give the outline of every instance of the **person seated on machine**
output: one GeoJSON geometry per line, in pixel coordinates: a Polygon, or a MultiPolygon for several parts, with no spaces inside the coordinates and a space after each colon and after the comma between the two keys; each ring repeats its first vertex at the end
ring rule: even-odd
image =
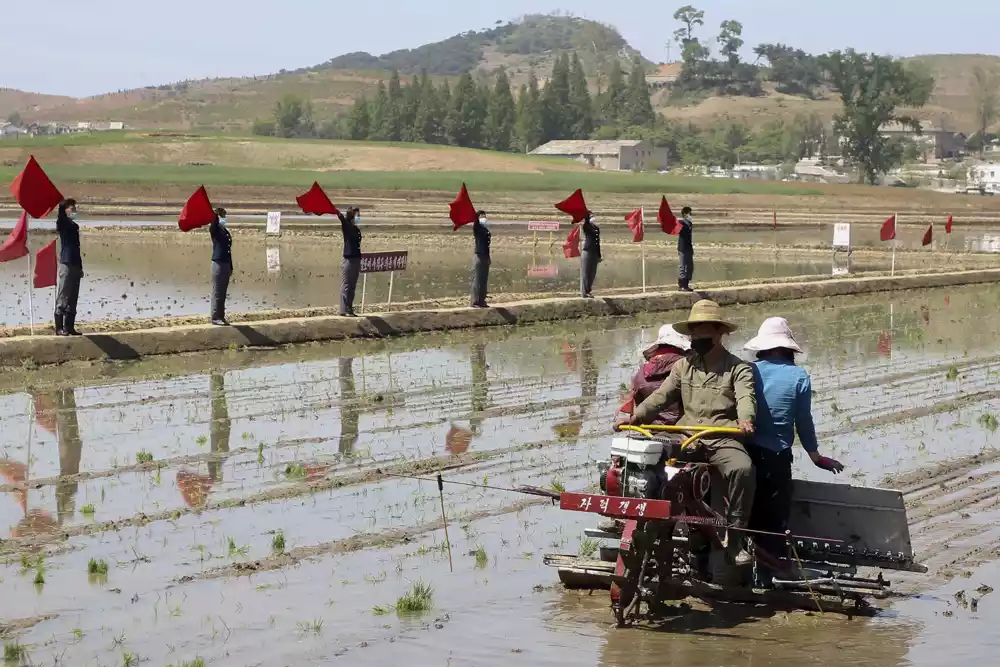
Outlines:
{"type": "MultiPolygon", "coordinates": [[[[756,336],[747,343],[744,349],[756,353],[757,360],[752,363],[757,404],[754,438],[746,448],[756,470],[756,490],[750,524],[751,529],[784,535],[787,529],[792,497],[792,446],[797,431],[800,443],[816,467],[838,474],[845,468],[839,461],[820,455],[811,409],[811,381],[808,372],[795,364],[796,356],[804,354],[784,317],[771,317],[762,323],[756,336]]],[[[758,545],[777,559],[786,556],[787,540],[782,536],[757,534],[754,538],[758,545]]],[[[760,565],[757,571],[763,575],[759,584],[770,584],[770,576],[760,565]]]]}
{"type": "MultiPolygon", "coordinates": [[[[634,415],[618,417],[617,424],[642,425],[652,423],[663,409],[679,402],[683,405],[683,414],[677,424],[681,426],[737,427],[746,435],[754,432],[753,422],[756,412],[753,373],[749,365],[724,348],[722,337],[737,330],[737,326],[726,320],[720,306],[710,300],[700,300],[692,307],[688,319],[673,326],[676,331],[691,337],[692,354],[674,363],[669,375],[659,388],[634,409],[634,415]]],[[[728,509],[722,511],[729,525],[738,528],[747,528],[753,501],[755,480],[752,462],[740,440],[725,436],[708,436],[700,441],[700,449],[723,482],[722,487],[729,502],[728,509]]],[[[726,554],[731,565],[743,566],[749,564],[751,559],[740,531],[729,531],[726,540],[726,554]]]]}
{"type": "MultiPolygon", "coordinates": [[[[642,352],[644,360],[632,380],[631,387],[631,396],[635,406],[639,405],[657,390],[668,376],[676,363],[685,357],[691,346],[689,337],[676,331],[671,323],[660,327],[656,341],[642,352]]],[[[682,413],[682,405],[677,402],[667,406],[652,418],[648,424],[657,425],[676,425],[682,413]]]]}

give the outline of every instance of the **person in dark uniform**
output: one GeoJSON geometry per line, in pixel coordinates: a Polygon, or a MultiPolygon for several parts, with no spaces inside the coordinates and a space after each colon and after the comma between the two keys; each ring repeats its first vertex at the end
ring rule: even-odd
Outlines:
{"type": "Polygon", "coordinates": [[[485,211],[481,210],[477,212],[477,219],[473,224],[473,230],[475,242],[475,250],[471,291],[471,307],[476,308],[488,308],[486,301],[489,270],[491,263],[490,255],[491,235],[489,228],[489,222],[485,211]]]}
{"type": "Polygon", "coordinates": [[[360,219],[360,210],[355,207],[347,209],[347,214],[337,213],[341,222],[344,246],[341,268],[340,316],[356,317],[353,306],[358,278],[360,274],[361,264],[361,248],[362,234],[359,227],[360,219]]]}
{"type": "Polygon", "coordinates": [[[681,227],[678,237],[678,254],[679,258],[678,285],[680,290],[688,292],[693,291],[689,285],[693,275],[694,267],[692,234],[691,207],[685,206],[682,210],[682,214],[679,220],[681,227]]]}
{"type": "Polygon", "coordinates": [[[580,263],[580,282],[581,298],[593,298],[591,293],[596,276],[598,263],[602,261],[600,242],[600,228],[595,224],[593,215],[588,211],[582,224],[582,229],[584,240],[580,263]]]}
{"type": "Polygon", "coordinates": [[[60,254],[56,303],[54,315],[56,334],[62,336],[75,336],[81,334],[75,328],[75,324],[80,283],[83,275],[79,226],[76,222],[77,208],[75,199],[69,198],[59,203],[56,225],[59,237],[60,254]]]}
{"type": "Polygon", "coordinates": [[[227,228],[227,211],[223,208],[216,208],[216,220],[210,224],[209,230],[213,244],[212,269],[211,324],[222,326],[230,324],[225,317],[225,305],[229,283],[233,270],[231,249],[232,245],[232,237],[227,228]]]}

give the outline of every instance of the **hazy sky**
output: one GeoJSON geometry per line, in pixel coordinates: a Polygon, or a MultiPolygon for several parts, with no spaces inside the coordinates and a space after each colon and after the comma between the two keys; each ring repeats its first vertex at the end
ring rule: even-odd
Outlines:
{"type": "MultiPolygon", "coordinates": [[[[655,61],[666,59],[665,44],[676,26],[671,14],[684,3],[655,0],[576,0],[561,7],[555,0],[506,0],[502,2],[439,0],[279,0],[171,0],[153,3],[148,0],[43,0],[36,6],[20,4],[20,10],[4,12],[8,24],[0,43],[0,87],[78,96],[210,76],[262,74],[316,64],[346,52],[363,51],[379,54],[446,38],[458,32],[486,28],[524,14],[562,10],[614,25],[631,44],[655,61]]],[[[717,34],[720,21],[733,18],[743,23],[746,43],[782,42],[816,53],[846,47],[900,56],[933,53],[1000,53],[1000,1],[974,0],[950,7],[924,0],[697,0],[692,3],[707,12],[702,38],[717,34]]]]}

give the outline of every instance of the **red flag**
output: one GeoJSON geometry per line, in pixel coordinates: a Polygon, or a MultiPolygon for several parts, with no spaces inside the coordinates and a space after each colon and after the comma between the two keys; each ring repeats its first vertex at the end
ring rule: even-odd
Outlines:
{"type": "Polygon", "coordinates": [[[314,182],[310,190],[296,198],[297,203],[304,213],[319,215],[329,214],[334,215],[338,215],[339,211],[332,203],[318,182],[314,182]]]}
{"type": "Polygon", "coordinates": [[[35,218],[45,218],[65,198],[53,184],[34,157],[30,155],[28,163],[11,184],[10,189],[15,199],[28,214],[35,218]]]}
{"type": "Polygon", "coordinates": [[[951,215],[949,215],[946,222],[945,229],[945,233],[950,234],[952,231],[953,219],[951,215]]]}
{"type": "Polygon", "coordinates": [[[579,247],[580,237],[580,227],[573,227],[568,235],[567,240],[563,245],[564,257],[568,259],[582,256],[579,247]]]}
{"type": "Polygon", "coordinates": [[[657,220],[661,226],[662,231],[667,234],[674,235],[678,235],[682,227],[679,221],[672,211],[665,197],[663,195],[657,216],[657,220]]]}
{"type": "Polygon", "coordinates": [[[878,353],[882,355],[891,357],[892,343],[892,332],[879,332],[877,340],[877,345],[878,353]]]}
{"type": "Polygon", "coordinates": [[[27,211],[22,213],[18,221],[6,240],[0,248],[0,262],[5,262],[15,260],[28,255],[29,251],[27,247],[27,211]]]}
{"type": "Polygon", "coordinates": [[[880,235],[881,241],[885,241],[894,240],[896,237],[896,217],[894,214],[884,222],[881,228],[880,235]]]}
{"type": "Polygon", "coordinates": [[[922,241],[922,245],[925,246],[931,245],[933,238],[932,229],[933,231],[933,223],[928,228],[923,237],[922,241]]]}
{"type": "Polygon", "coordinates": [[[449,204],[450,208],[450,218],[453,223],[453,231],[457,230],[463,225],[475,222],[478,218],[476,210],[473,205],[465,184],[463,182],[461,190],[456,199],[449,204]]]}
{"type": "Polygon", "coordinates": [[[200,186],[198,190],[189,198],[182,211],[178,220],[179,228],[185,232],[210,224],[216,220],[216,215],[206,190],[204,186],[200,186]]]}
{"type": "Polygon", "coordinates": [[[556,204],[555,208],[571,216],[573,224],[581,222],[589,212],[581,189],[578,189],[566,199],[556,204]]]}
{"type": "Polygon", "coordinates": [[[630,415],[634,414],[635,404],[635,397],[632,393],[625,402],[619,409],[617,412],[630,415]]]}
{"type": "Polygon", "coordinates": [[[36,254],[33,283],[35,288],[42,288],[55,286],[57,282],[57,268],[56,241],[54,240],[48,244],[41,248],[36,254]]]}
{"type": "Polygon", "coordinates": [[[624,218],[633,234],[633,242],[641,242],[644,240],[643,217],[643,212],[641,208],[637,208],[624,218]]]}

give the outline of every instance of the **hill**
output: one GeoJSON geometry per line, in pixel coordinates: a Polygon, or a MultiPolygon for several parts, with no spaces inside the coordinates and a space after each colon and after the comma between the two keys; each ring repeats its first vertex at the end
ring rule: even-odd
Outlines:
{"type": "Polygon", "coordinates": [[[75,102],[71,97],[37,94],[9,88],[0,88],[0,120],[5,120],[12,112],[17,112],[24,116],[30,116],[41,109],[45,109],[75,102]]]}

